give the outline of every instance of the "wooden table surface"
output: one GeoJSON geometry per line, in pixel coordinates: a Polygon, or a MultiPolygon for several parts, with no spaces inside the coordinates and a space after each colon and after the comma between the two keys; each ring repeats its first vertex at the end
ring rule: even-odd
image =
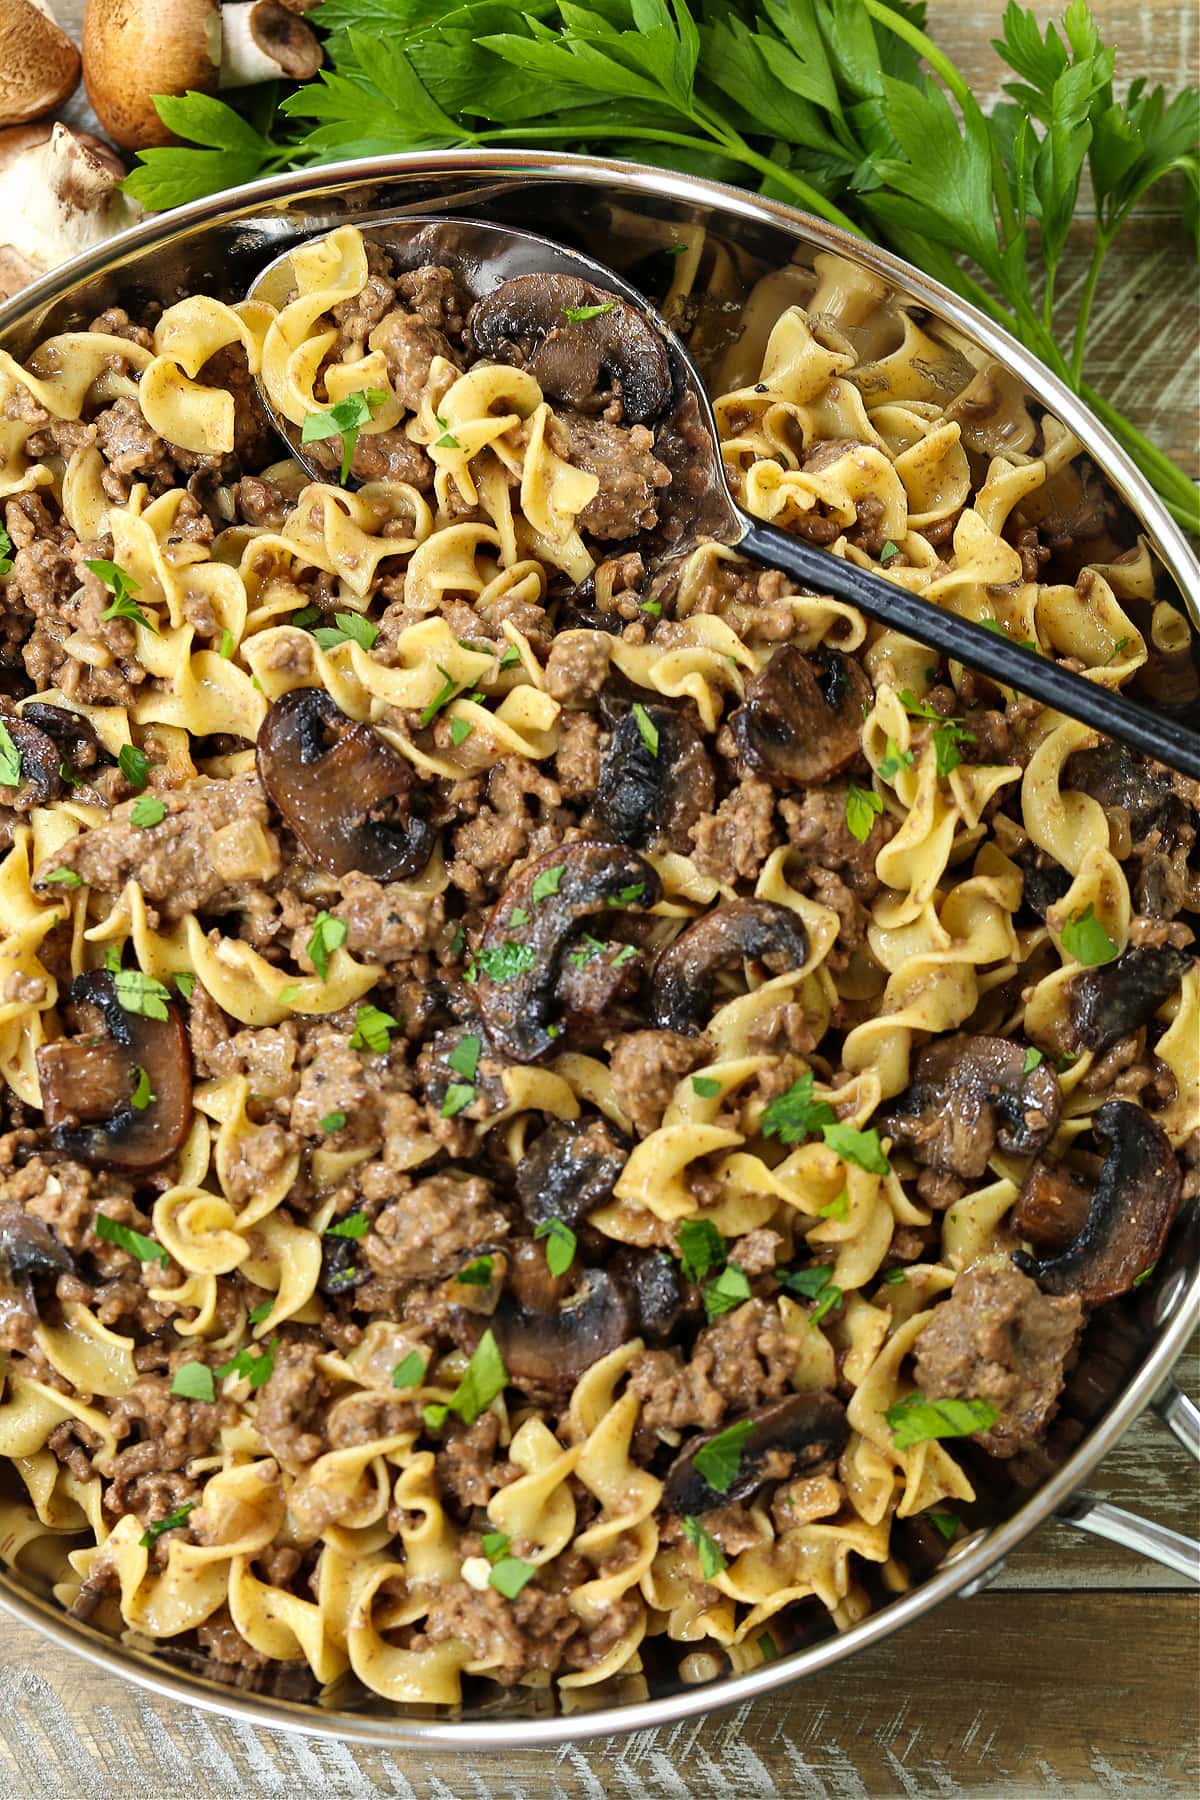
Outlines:
{"type": "MultiPolygon", "coordinates": [[[[157,1699],[58,1652],[27,1629],[0,1618],[0,1792],[23,1800],[394,1800],[491,1800],[507,1796],[544,1800],[638,1800],[639,1796],[837,1800],[958,1796],[1192,1800],[1200,1787],[1200,1613],[1195,1590],[1168,1573],[1058,1523],[1027,1541],[984,1595],[951,1603],[907,1631],[819,1678],[705,1721],[582,1746],[488,1757],[365,1750],[252,1728],[157,1699]]],[[[1187,241],[1161,206],[1153,206],[1110,256],[1088,362],[1091,381],[1194,474],[1199,471],[1200,295],[1187,241]]],[[[1092,1486],[1115,1502],[1192,1535],[1200,1531],[1200,1489],[1194,1467],[1154,1419],[1144,1419],[1105,1463],[1092,1486]]],[[[1118,75],[1144,74],[1173,88],[1197,77],[1195,0],[1091,0],[1105,36],[1119,45],[1118,75]]],[[[991,48],[1003,0],[930,0],[932,31],[984,96],[997,92],[1002,72],[991,48]]],[[[1089,224],[1079,220],[1063,295],[1082,277],[1090,249],[1089,224]]],[[[1194,1396],[1199,1390],[1195,1355],[1182,1377],[1194,1396]]],[[[80,11],[80,0],[57,0],[60,20],[80,11]]],[[[1039,17],[1056,16],[1062,6],[1033,0],[1039,17]]]]}

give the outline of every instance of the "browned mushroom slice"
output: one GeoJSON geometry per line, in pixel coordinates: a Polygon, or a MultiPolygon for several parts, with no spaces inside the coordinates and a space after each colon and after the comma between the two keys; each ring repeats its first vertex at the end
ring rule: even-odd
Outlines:
{"type": "Polygon", "coordinates": [[[697,1454],[731,1428],[705,1433],[690,1440],[673,1462],[664,1480],[663,1502],[676,1515],[693,1515],[749,1499],[766,1480],[796,1476],[840,1454],[849,1432],[843,1405],[832,1393],[819,1391],[785,1396],[747,1415],[752,1427],[740,1442],[737,1472],[723,1492],[714,1489],[696,1464],[697,1454]]]}
{"type": "Polygon", "coordinates": [[[51,739],[57,748],[60,760],[58,772],[61,779],[63,764],[74,779],[85,777],[102,764],[111,764],[112,759],[102,746],[90,721],[67,708],[44,702],[29,700],[21,707],[21,719],[51,739]]]}
{"type": "Polygon", "coordinates": [[[0,1203],[0,1288],[15,1293],[38,1286],[51,1286],[59,1275],[73,1273],[75,1266],[73,1256],[58,1240],[43,1221],[26,1213],[17,1202],[0,1203]]]}
{"type": "Polygon", "coordinates": [[[70,989],[72,1007],[95,1009],[106,1030],[43,1045],[35,1052],[46,1122],[57,1150],[91,1166],[142,1174],[168,1162],[181,1149],[192,1119],[191,1063],[186,1029],[176,1008],[169,1002],[166,1021],[127,1011],[120,1003],[112,974],[103,970],[77,976],[70,989]]]}
{"type": "MultiPolygon", "coordinates": [[[[593,1268],[583,1271],[577,1285],[564,1302],[545,1311],[525,1303],[507,1287],[491,1316],[472,1313],[463,1308],[452,1308],[451,1325],[464,1347],[474,1349],[485,1329],[491,1328],[511,1382],[533,1396],[559,1396],[567,1394],[588,1368],[635,1336],[634,1305],[621,1284],[605,1271],[593,1268]]],[[[552,1299],[562,1284],[549,1277],[538,1298],[552,1299]]],[[[536,1291],[531,1285],[533,1257],[521,1283],[523,1292],[533,1298],[536,1291]]]]}
{"type": "Polygon", "coordinates": [[[779,647],[759,674],[748,684],[745,701],[729,721],[744,772],[758,774],[780,788],[823,784],[845,769],[859,754],[863,717],[874,695],[871,685],[856,661],[828,648],[807,657],[791,644],[779,647]]]}
{"type": "Polygon", "coordinates": [[[470,318],[472,338],[478,355],[527,368],[547,396],[584,411],[601,412],[615,397],[620,399],[625,421],[644,422],[660,416],[672,394],[672,376],[665,343],[650,323],[624,300],[573,275],[531,274],[505,281],[478,303],[470,318]]]}
{"type": "Polygon", "coordinates": [[[1100,1304],[1126,1292],[1159,1260],[1182,1195],[1182,1173],[1165,1132],[1142,1108],[1125,1101],[1109,1101],[1092,1120],[1092,1134],[1106,1151],[1085,1223],[1068,1247],[1058,1254],[1039,1260],[1018,1250],[1013,1261],[1049,1295],[1075,1295],[1087,1305],[1100,1304]]]}
{"type": "Polygon", "coordinates": [[[679,1263],[664,1251],[623,1246],[612,1257],[608,1265],[610,1273],[630,1295],[635,1310],[637,1335],[654,1343],[663,1343],[675,1332],[685,1311],[692,1306],[682,1280],[679,1263]]]}
{"type": "Polygon", "coordinates": [[[272,803],[307,852],[329,872],[340,876],[355,870],[382,882],[407,879],[427,865],[436,839],[432,827],[411,810],[412,774],[407,762],[389,747],[370,725],[349,719],[323,689],[307,688],[292,690],[271,705],[257,738],[257,763],[260,780],[272,803]]]}
{"type": "Polygon", "coordinates": [[[736,900],[714,910],[687,927],[659,957],[653,970],[649,1008],[652,1023],[659,1028],[690,1034],[699,1033],[710,1018],[717,974],[749,961],[775,976],[802,966],[808,953],[807,933],[797,914],[777,903],[757,900],[736,900]]]}
{"type": "Polygon", "coordinates": [[[640,847],[661,845],[685,853],[691,849],[689,830],[701,816],[714,810],[716,789],[713,768],[698,731],[685,715],[671,706],[648,705],[640,717],[630,710],[617,723],[604,754],[593,805],[595,823],[607,839],[640,847]],[[641,717],[648,720],[653,732],[647,731],[641,717]],[[652,751],[645,740],[649,736],[656,746],[652,751]]]}
{"type": "Polygon", "coordinates": [[[605,1120],[593,1118],[587,1121],[554,1121],[538,1136],[522,1158],[515,1177],[516,1194],[532,1228],[554,1218],[573,1228],[582,1222],[588,1214],[611,1201],[613,1189],[627,1158],[629,1146],[620,1141],[605,1120]]]}
{"type": "Polygon", "coordinates": [[[45,805],[61,796],[65,786],[61,773],[62,753],[50,735],[22,715],[6,715],[2,721],[20,757],[19,782],[3,790],[3,802],[21,813],[45,805]]]}
{"type": "Polygon", "coordinates": [[[1063,1249],[1073,1242],[1086,1221],[1092,1198],[1091,1186],[1065,1165],[1046,1160],[1035,1163],[1027,1177],[1011,1215],[1011,1225],[1020,1237],[1042,1250],[1063,1249]]]}
{"type": "Polygon", "coordinates": [[[1188,808],[1174,786],[1169,772],[1123,744],[1110,743],[1073,753],[1064,764],[1063,786],[1089,794],[1108,812],[1119,810],[1127,815],[1135,843],[1154,830],[1168,831],[1186,819],[1188,808]]]}
{"type": "Polygon", "coordinates": [[[496,903],[474,960],[479,1008],[491,1040],[501,1052],[519,1062],[531,1062],[551,1051],[565,1037],[559,989],[565,960],[591,918],[611,916],[624,909],[646,910],[661,897],[661,882],[653,867],[635,852],[621,846],[582,839],[549,852],[526,867],[496,903]]]}
{"type": "Polygon", "coordinates": [[[1088,1049],[1100,1054],[1148,1021],[1179,985],[1194,961],[1185,951],[1169,946],[1160,947],[1132,947],[1110,964],[1083,969],[1068,982],[1069,1032],[1068,1041],[1070,1049],[1088,1049]]]}
{"type": "Polygon", "coordinates": [[[1061,1092],[1054,1070],[1045,1062],[1026,1072],[1026,1047],[1020,1042],[1000,1037],[958,1034],[928,1045],[918,1056],[909,1087],[892,1102],[879,1128],[901,1143],[911,1145],[917,1163],[969,1179],[983,1175],[995,1144],[1008,1154],[1031,1157],[1041,1151],[1053,1136],[1061,1111],[1061,1092]]]}

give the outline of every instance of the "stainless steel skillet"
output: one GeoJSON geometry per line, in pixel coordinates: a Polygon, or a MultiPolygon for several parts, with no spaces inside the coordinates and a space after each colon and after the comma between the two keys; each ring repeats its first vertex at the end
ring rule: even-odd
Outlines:
{"type": "MultiPolygon", "coordinates": [[[[260,267],[290,244],[339,223],[398,213],[441,211],[509,221],[577,245],[630,279],[666,309],[714,386],[754,360],[753,332],[792,298],[804,298],[833,265],[862,272],[886,306],[946,350],[945,368],[994,385],[1035,420],[1047,408],[1076,434],[1121,504],[1119,551],[1143,534],[1154,557],[1157,598],[1183,611],[1200,588],[1200,572],[1182,536],[1132,464],[1073,396],[997,328],[909,266],[791,210],[712,183],[631,165],[534,153],[463,152],[373,160],[273,179],[149,222],[42,281],[0,312],[0,344],[22,356],[45,334],[88,319],[108,304],[173,299],[188,290],[240,295],[260,267]],[[682,240],[687,258],[665,253],[682,240]]],[[[546,1700],[522,1691],[511,1699],[514,1710],[449,1717],[398,1715],[369,1697],[338,1693],[313,1700],[223,1687],[203,1671],[170,1662],[171,1648],[117,1643],[61,1614],[32,1581],[7,1573],[0,1580],[0,1605],[109,1674],[120,1674],[158,1692],[262,1725],[325,1734],[350,1742],[474,1748],[544,1744],[663,1724],[734,1703],[833,1665],[956,1593],[978,1592],[1023,1537],[1050,1516],[1066,1517],[1187,1574],[1196,1567],[1197,1547],[1079,1492],[1103,1457],[1137,1416],[1151,1405],[1185,1443],[1200,1447],[1200,1413],[1175,1389],[1170,1372],[1200,1317],[1200,1235],[1186,1218],[1152,1280],[1105,1315],[1088,1403],[1069,1418],[1074,1444],[1048,1457],[1044,1480],[1032,1493],[991,1493],[980,1525],[929,1577],[840,1636],[824,1637],[753,1671],[690,1686],[655,1670],[646,1697],[618,1697],[594,1711],[557,1715],[546,1700]]]]}

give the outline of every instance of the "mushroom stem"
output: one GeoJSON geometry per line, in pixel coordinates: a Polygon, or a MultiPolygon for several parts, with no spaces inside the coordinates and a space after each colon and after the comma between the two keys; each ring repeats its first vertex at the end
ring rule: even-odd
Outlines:
{"type": "Polygon", "coordinates": [[[113,152],[92,134],[78,134],[59,123],[0,132],[0,297],[7,298],[39,275],[135,223],[142,209],[119,188],[125,169],[113,152]]]}
{"type": "Polygon", "coordinates": [[[322,62],[321,48],[311,28],[294,11],[274,0],[236,0],[221,7],[221,57],[218,84],[222,90],[251,85],[270,79],[306,80],[316,73],[322,62]]]}

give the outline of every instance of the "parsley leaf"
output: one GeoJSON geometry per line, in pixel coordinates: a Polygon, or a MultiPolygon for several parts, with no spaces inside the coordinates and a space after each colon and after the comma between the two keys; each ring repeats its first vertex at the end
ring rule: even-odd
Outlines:
{"type": "Polygon", "coordinates": [[[458,682],[440,665],[435,665],[438,673],[443,676],[443,685],[420,714],[418,726],[422,729],[428,729],[437,714],[454,696],[458,688],[458,682]]]}
{"type": "Polygon", "coordinates": [[[822,1134],[825,1144],[844,1160],[855,1164],[870,1173],[882,1176],[889,1173],[890,1166],[882,1148],[877,1130],[860,1131],[845,1124],[822,1124],[822,1134]]]}
{"type": "Polygon", "coordinates": [[[12,554],[14,547],[7,530],[0,526],[0,576],[5,576],[12,570],[12,554]]]}
{"type": "Polygon", "coordinates": [[[82,878],[74,871],[61,865],[51,871],[41,879],[44,884],[59,884],[70,887],[80,887],[84,885],[82,878]]]}
{"type": "Polygon", "coordinates": [[[164,123],[175,136],[206,148],[156,148],[140,152],[139,164],[123,184],[124,190],[150,210],[167,210],[221,189],[250,181],[288,156],[230,106],[210,96],[195,91],[179,97],[157,96],[155,105],[164,123]]]}
{"type": "Polygon", "coordinates": [[[499,984],[510,981],[534,968],[537,961],[536,951],[530,945],[507,939],[502,945],[481,948],[475,955],[474,964],[491,980],[499,984]]]}
{"type": "Polygon", "coordinates": [[[414,1350],[407,1353],[395,1367],[392,1376],[392,1385],[394,1389],[403,1390],[421,1385],[425,1375],[426,1361],[419,1351],[414,1350]]]}
{"type": "Polygon", "coordinates": [[[704,1580],[709,1581],[727,1567],[727,1560],[716,1542],[694,1515],[686,1515],[680,1520],[684,1534],[697,1550],[701,1573],[704,1580]]]}
{"type": "Polygon", "coordinates": [[[676,1238],[683,1274],[687,1282],[702,1283],[710,1272],[724,1267],[726,1256],[724,1239],[709,1219],[683,1220],[676,1228],[676,1238]]]}
{"type": "Polygon", "coordinates": [[[915,759],[911,750],[901,751],[892,738],[888,737],[886,745],[886,754],[878,769],[878,773],[882,779],[890,780],[903,768],[910,767],[915,759]]]}
{"type": "Polygon", "coordinates": [[[326,982],[328,975],[328,963],[330,955],[345,942],[349,930],[345,922],[322,910],[316,915],[306,947],[306,951],[321,981],[326,982]]]}
{"type": "Polygon", "coordinates": [[[958,1533],[960,1522],[956,1516],[945,1511],[930,1510],[921,1515],[929,1520],[947,1542],[952,1542],[958,1533]]]}
{"type": "Polygon", "coordinates": [[[570,322],[585,322],[600,316],[606,315],[616,309],[617,302],[615,300],[607,303],[587,305],[576,307],[565,306],[561,309],[564,317],[570,322]]]}
{"type": "Polygon", "coordinates": [[[343,1129],[347,1121],[347,1116],[344,1111],[334,1110],[323,1116],[319,1122],[320,1129],[323,1133],[332,1134],[343,1129]]]}
{"type": "Polygon", "coordinates": [[[1029,1074],[1043,1062],[1043,1053],[1034,1046],[1027,1046],[1025,1053],[1022,1071],[1023,1076],[1029,1074]]]}
{"type": "Polygon", "coordinates": [[[196,978],[195,974],[189,971],[181,971],[174,974],[172,978],[179,993],[185,1001],[190,1001],[195,986],[196,978]]]}
{"type": "Polygon", "coordinates": [[[212,1369],[202,1362],[191,1360],[181,1365],[175,1372],[169,1392],[176,1397],[212,1403],[215,1399],[215,1383],[212,1369]]]}
{"type": "Polygon", "coordinates": [[[728,1263],[724,1270],[711,1281],[705,1284],[702,1295],[709,1322],[735,1309],[751,1297],[750,1283],[745,1273],[736,1263],[728,1263]]]}
{"type": "Polygon", "coordinates": [[[250,1310],[248,1317],[250,1323],[255,1325],[263,1322],[270,1316],[275,1304],[275,1297],[273,1296],[265,1301],[260,1303],[250,1310]]]}
{"type": "Polygon", "coordinates": [[[939,777],[946,777],[963,762],[960,747],[963,743],[976,741],[974,734],[953,720],[947,720],[936,727],[932,734],[935,756],[936,771],[939,777]]]}
{"type": "Polygon", "coordinates": [[[843,1188],[840,1192],[832,1201],[818,1209],[818,1216],[840,1221],[847,1220],[849,1208],[849,1198],[847,1189],[843,1188]]]}
{"type": "Polygon", "coordinates": [[[166,814],[166,808],[163,802],[157,795],[142,793],[132,804],[130,815],[131,822],[136,826],[145,829],[153,828],[161,823],[166,814]]]}
{"type": "Polygon", "coordinates": [[[831,1265],[813,1265],[794,1271],[775,1271],[775,1279],[787,1290],[808,1299],[816,1299],[830,1286],[833,1270],[831,1265]]]}
{"type": "Polygon", "coordinates": [[[472,722],[455,717],[450,720],[450,732],[452,745],[457,748],[461,746],[472,733],[474,726],[472,722]]]}
{"type": "Polygon", "coordinates": [[[463,1378],[449,1401],[443,1405],[427,1406],[424,1411],[427,1424],[436,1430],[443,1422],[447,1412],[454,1411],[469,1427],[503,1391],[508,1381],[508,1375],[496,1340],[490,1328],[483,1334],[470,1360],[463,1378]]]}
{"type": "Polygon", "coordinates": [[[447,1119],[453,1118],[473,1104],[477,1097],[476,1088],[471,1083],[451,1083],[447,1087],[440,1110],[440,1116],[447,1119]]]}
{"type": "Polygon", "coordinates": [[[349,1040],[349,1047],[379,1054],[385,1053],[389,1047],[391,1031],[400,1029],[400,1021],[388,1013],[370,1004],[357,1007],[355,1028],[349,1040]]]}
{"type": "Polygon", "coordinates": [[[274,1368],[276,1340],[272,1339],[260,1355],[248,1349],[241,1350],[226,1364],[215,1371],[217,1380],[224,1380],[232,1375],[240,1379],[247,1379],[252,1391],[257,1391],[270,1377],[274,1368]]]}
{"type": "Polygon", "coordinates": [[[152,1091],[149,1075],[145,1068],[140,1065],[135,1065],[133,1090],[131,1096],[131,1104],[136,1111],[146,1111],[158,1098],[152,1091]]]}
{"type": "Polygon", "coordinates": [[[858,842],[866,842],[872,831],[875,817],[883,813],[883,799],[872,790],[866,790],[852,783],[848,786],[845,803],[845,817],[847,829],[858,842]]]}
{"type": "Polygon", "coordinates": [[[879,561],[882,566],[886,566],[900,554],[900,547],[890,539],[884,542],[879,553],[879,561]]]}
{"type": "Polygon", "coordinates": [[[636,701],[631,708],[642,743],[652,757],[657,757],[659,748],[659,731],[643,705],[636,701]]]}
{"type": "Polygon", "coordinates": [[[537,905],[559,892],[562,878],[566,868],[566,864],[557,864],[540,872],[533,884],[531,892],[532,901],[537,905]]]}
{"type": "Polygon", "coordinates": [[[140,1547],[150,1549],[164,1533],[180,1528],[185,1525],[197,1502],[190,1501],[183,1504],[170,1514],[149,1526],[139,1540],[140,1547]]]}
{"type": "Polygon", "coordinates": [[[439,415],[435,414],[434,419],[442,435],[435,440],[435,447],[442,447],[456,449],[461,449],[459,442],[451,432],[447,421],[439,415]]]}
{"type": "Polygon", "coordinates": [[[132,596],[139,591],[139,584],[114,562],[103,559],[87,560],[85,566],[105,585],[113,596],[111,604],[100,616],[102,621],[121,617],[141,626],[156,635],[160,633],[155,620],[141,609],[132,596]]]}
{"type": "Polygon", "coordinates": [[[695,1075],[690,1078],[693,1090],[698,1097],[711,1098],[719,1096],[722,1090],[721,1083],[717,1078],[700,1075],[695,1075]]]}
{"type": "Polygon", "coordinates": [[[476,1035],[467,1035],[462,1038],[450,1053],[447,1059],[449,1068],[469,1083],[473,1083],[476,1078],[482,1045],[482,1039],[476,1035]]]}
{"type": "Polygon", "coordinates": [[[312,636],[322,648],[331,649],[346,641],[354,641],[365,651],[370,651],[379,636],[378,628],[360,614],[348,611],[335,612],[335,627],[323,626],[314,629],[312,636]]]}
{"type": "MultiPolygon", "coordinates": [[[[372,409],[384,403],[391,396],[385,391],[369,389],[355,391],[326,410],[306,414],[302,425],[300,441],[304,444],[336,436],[341,437],[342,455],[339,477],[341,486],[346,485],[361,428],[370,421],[372,409]]],[[[348,615],[334,615],[339,619],[348,615]]]]}
{"type": "Polygon", "coordinates": [[[725,1495],[733,1484],[740,1470],[744,1444],[755,1426],[752,1419],[744,1419],[728,1427],[697,1450],[693,1459],[693,1466],[713,1491],[725,1495]]]}
{"type": "Polygon", "coordinates": [[[492,1280],[493,1260],[489,1254],[475,1259],[458,1271],[454,1278],[458,1282],[464,1285],[486,1287],[490,1285],[492,1280]]]}
{"type": "Polygon", "coordinates": [[[119,1003],[128,1012],[162,1022],[169,1018],[170,993],[161,982],[139,970],[118,968],[113,973],[114,986],[119,1003]]]}
{"type": "Polygon", "coordinates": [[[145,752],[134,744],[121,745],[118,755],[118,764],[121,772],[128,784],[137,791],[145,788],[148,777],[150,764],[145,752]]]}
{"type": "Polygon", "coordinates": [[[93,1228],[96,1236],[121,1248],[142,1262],[154,1262],[169,1263],[170,1257],[166,1249],[147,1236],[114,1220],[102,1212],[96,1212],[93,1228]]]}
{"type": "Polygon", "coordinates": [[[886,1409],[884,1416],[892,1432],[895,1449],[907,1449],[927,1440],[965,1436],[990,1429],[998,1417],[995,1407],[983,1399],[930,1399],[916,1391],[886,1409]]]}
{"type": "Polygon", "coordinates": [[[22,781],[22,758],[6,724],[0,719],[0,785],[16,789],[22,781]]]}
{"type": "Polygon", "coordinates": [[[489,1574],[489,1585],[511,1600],[515,1599],[536,1573],[536,1565],[517,1558],[505,1556],[495,1563],[489,1574]]]}
{"type": "Polygon", "coordinates": [[[324,1235],[328,1237],[359,1240],[365,1237],[370,1229],[370,1224],[365,1214],[360,1210],[355,1210],[326,1228],[324,1235]]]}
{"type": "Polygon", "coordinates": [[[554,1217],[541,1221],[535,1228],[534,1239],[546,1239],[545,1257],[548,1269],[551,1275],[557,1278],[565,1274],[573,1262],[577,1247],[576,1233],[561,1219],[554,1217]]]}
{"type": "Polygon", "coordinates": [[[814,1076],[811,1070],[806,1072],[783,1093],[775,1097],[764,1110],[760,1128],[764,1136],[777,1136],[785,1143],[799,1143],[836,1121],[835,1111],[827,1101],[814,1099],[814,1076]]]}
{"type": "Polygon", "coordinates": [[[1072,915],[1063,926],[1061,934],[1062,947],[1067,953],[1084,966],[1101,966],[1113,961],[1119,956],[1118,948],[1094,913],[1093,905],[1089,902],[1084,911],[1072,915]]]}

